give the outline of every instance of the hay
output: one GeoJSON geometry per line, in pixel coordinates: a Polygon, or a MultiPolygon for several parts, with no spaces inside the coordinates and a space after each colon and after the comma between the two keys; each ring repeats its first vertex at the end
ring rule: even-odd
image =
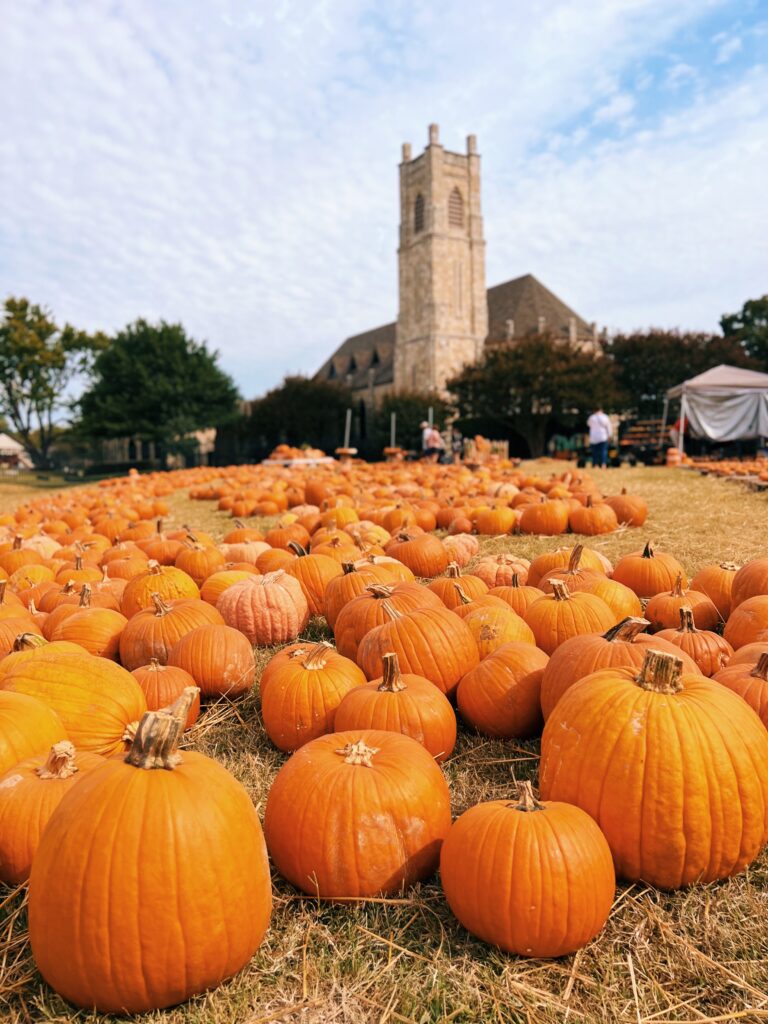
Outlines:
{"type": "MultiPolygon", "coordinates": [[[[644,886],[620,886],[604,933],[578,954],[552,963],[506,956],[469,936],[450,914],[437,882],[418,885],[399,897],[329,906],[303,896],[275,877],[275,910],[266,941],[248,966],[232,981],[177,1008],[142,1018],[172,1024],[308,1024],[388,1022],[490,1022],[552,1024],[581,1021],[638,1024],[768,1020],[768,853],[732,881],[666,894],[644,886]]],[[[624,486],[644,496],[652,509],[646,529],[626,531],[590,542],[613,560],[652,538],[661,549],[677,554],[690,574],[707,562],[746,559],[767,552],[768,497],[692,472],[637,469],[595,474],[612,493],[624,486]]],[[[263,732],[258,693],[209,705],[186,741],[219,760],[244,784],[262,816],[269,786],[286,757],[273,749],[263,732]]],[[[105,1022],[114,1019],[98,1014],[80,1015],[49,991],[34,971],[25,937],[24,891],[0,893],[0,1018],[5,1021],[105,1022]]],[[[473,736],[461,728],[455,752],[445,764],[455,815],[478,801],[510,796],[516,780],[535,779],[539,743],[507,743],[473,736]]],[[[171,498],[172,518],[222,536],[232,522],[209,503],[191,502],[182,493],[171,498]]],[[[569,539],[507,537],[483,541],[484,550],[511,550],[530,558],[569,539]]],[[[313,640],[328,635],[322,621],[314,620],[305,635],[313,640]]],[[[257,675],[274,651],[258,650],[257,675]]]]}

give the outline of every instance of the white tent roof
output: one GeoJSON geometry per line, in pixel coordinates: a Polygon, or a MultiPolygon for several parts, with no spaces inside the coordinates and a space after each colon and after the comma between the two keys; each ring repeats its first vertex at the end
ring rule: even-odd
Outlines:
{"type": "Polygon", "coordinates": [[[5,433],[0,433],[0,454],[18,454],[24,451],[23,445],[5,433]]]}
{"type": "Polygon", "coordinates": [[[768,391],[768,374],[744,368],[721,364],[672,388],[667,391],[667,399],[680,398],[684,392],[697,392],[708,391],[721,394],[726,391],[740,391],[756,389],[768,391]]]}

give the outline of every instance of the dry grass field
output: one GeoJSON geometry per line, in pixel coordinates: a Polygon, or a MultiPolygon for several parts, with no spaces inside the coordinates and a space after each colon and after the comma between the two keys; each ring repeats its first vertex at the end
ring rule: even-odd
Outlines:
{"type": "MultiPolygon", "coordinates": [[[[607,927],[597,940],[576,955],[555,961],[526,960],[503,954],[471,938],[451,916],[437,880],[405,892],[400,898],[330,906],[301,895],[275,877],[275,908],[268,936],[249,966],[232,981],[177,1008],[140,1018],[170,1024],[318,1024],[370,1022],[489,1022],[557,1024],[568,1021],[650,1024],[768,1020],[768,851],[746,873],[730,881],[666,894],[641,885],[620,885],[607,927]]],[[[675,553],[691,573],[708,561],[745,560],[768,552],[768,496],[684,470],[609,470],[600,482],[608,494],[624,486],[647,498],[651,511],[646,527],[600,538],[595,545],[613,560],[651,538],[660,549],[675,553]]],[[[0,891],[0,1020],[7,1022],[103,1022],[114,1018],[74,1011],[41,982],[30,956],[25,933],[24,892],[0,891]]],[[[285,758],[270,746],[261,724],[256,691],[239,703],[212,706],[189,735],[189,743],[222,761],[248,789],[261,814],[271,781],[285,758]]],[[[445,766],[456,816],[475,802],[511,795],[515,780],[537,778],[538,743],[491,742],[461,730],[456,750],[445,766]]],[[[222,535],[232,521],[209,503],[192,502],[181,492],[171,499],[173,518],[222,535]]],[[[484,549],[515,551],[529,557],[560,544],[545,538],[507,537],[486,542],[484,549]]],[[[0,487],[0,510],[25,498],[0,487]]],[[[314,621],[309,635],[325,635],[324,623],[314,621]]],[[[272,652],[257,650],[257,663],[263,667],[272,652]]]]}

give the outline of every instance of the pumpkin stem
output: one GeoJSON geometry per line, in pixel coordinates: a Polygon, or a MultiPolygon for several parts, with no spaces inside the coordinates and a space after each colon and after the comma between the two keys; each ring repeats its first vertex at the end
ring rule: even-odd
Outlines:
{"type": "Polygon", "coordinates": [[[79,604],[80,607],[88,608],[91,604],[91,587],[88,583],[84,583],[81,590],[81,594],[79,604]]]}
{"type": "Polygon", "coordinates": [[[518,803],[509,806],[516,810],[524,812],[542,811],[546,809],[545,805],[535,797],[530,781],[526,781],[518,783],[518,803]]]}
{"type": "Polygon", "coordinates": [[[149,769],[162,768],[171,770],[181,763],[182,759],[176,748],[185,726],[189,710],[200,691],[198,687],[185,687],[178,699],[167,708],[145,713],[139,722],[135,736],[125,757],[125,762],[139,768],[149,769]]]}
{"type": "Polygon", "coordinates": [[[389,585],[380,583],[376,583],[367,586],[365,589],[376,599],[384,599],[389,598],[392,594],[394,589],[394,585],[389,585]]]}
{"type": "Polygon", "coordinates": [[[462,605],[471,604],[471,599],[463,588],[459,583],[454,583],[454,589],[458,594],[462,605]]]}
{"type": "Polygon", "coordinates": [[[76,773],[79,769],[75,762],[76,751],[74,745],[69,741],[65,740],[52,745],[45,763],[35,769],[36,775],[42,779],[67,779],[76,773]]]}
{"type": "Polygon", "coordinates": [[[670,595],[676,597],[683,597],[684,595],[682,587],[682,574],[678,573],[670,595]]]}
{"type": "Polygon", "coordinates": [[[650,540],[645,545],[642,554],[642,558],[653,558],[654,554],[652,544],[650,540]]]}
{"type": "Polygon", "coordinates": [[[20,549],[22,545],[22,536],[18,534],[14,536],[12,546],[12,550],[16,551],[20,549]]]}
{"type": "Polygon", "coordinates": [[[562,601],[569,600],[571,597],[567,584],[563,580],[553,579],[550,582],[553,595],[556,601],[562,601]]]}
{"type": "Polygon", "coordinates": [[[768,681],[768,653],[763,653],[760,656],[756,664],[750,674],[753,677],[768,681]]]}
{"type": "Polygon", "coordinates": [[[461,571],[459,566],[456,562],[452,562],[448,564],[446,574],[448,578],[459,578],[461,575],[461,571]]]}
{"type": "Polygon", "coordinates": [[[155,575],[161,574],[162,570],[160,564],[157,560],[149,559],[147,564],[147,568],[149,573],[155,575]]]}
{"type": "Polygon", "coordinates": [[[590,493],[587,497],[585,504],[585,507],[590,508],[594,507],[593,506],[593,501],[592,496],[590,493]]]}
{"type": "Polygon", "coordinates": [[[83,566],[83,560],[81,555],[77,554],[75,558],[75,567],[74,565],[76,571],[82,570],[83,566]]]}
{"type": "Polygon", "coordinates": [[[623,496],[627,494],[627,489],[626,487],[622,487],[620,494],[623,496]]]}
{"type": "Polygon", "coordinates": [[[333,646],[327,641],[320,641],[312,647],[306,657],[303,663],[305,668],[311,670],[320,670],[324,668],[327,662],[329,653],[333,650],[333,646]]]}
{"type": "Polygon", "coordinates": [[[383,664],[383,676],[382,681],[378,688],[378,692],[399,692],[407,688],[403,681],[399,666],[398,655],[394,652],[389,652],[384,654],[382,658],[383,664]]]}
{"type": "Polygon", "coordinates": [[[687,633],[692,633],[697,631],[695,625],[691,607],[684,605],[679,609],[680,625],[678,632],[687,633]]]}
{"type": "Polygon", "coordinates": [[[740,566],[739,564],[732,562],[720,562],[720,568],[727,571],[731,572],[735,572],[739,570],[740,566]]]}
{"type": "Polygon", "coordinates": [[[355,566],[354,562],[343,562],[342,565],[342,569],[344,574],[350,574],[358,571],[355,566]]]}
{"type": "Polygon", "coordinates": [[[238,529],[243,529],[245,528],[245,524],[240,518],[234,520],[234,526],[238,529]]]}
{"type": "Polygon", "coordinates": [[[388,598],[384,598],[381,605],[382,609],[390,620],[394,621],[402,616],[402,614],[392,603],[388,598]]]}
{"type": "Polygon", "coordinates": [[[5,595],[8,581],[7,579],[2,579],[4,580],[0,580],[0,604],[4,603],[5,599],[5,595]]]}
{"type": "Polygon", "coordinates": [[[366,746],[363,740],[359,740],[335,751],[338,754],[344,756],[345,764],[358,765],[362,765],[368,767],[373,767],[372,756],[379,752],[379,748],[374,748],[366,746]]]}
{"type": "Polygon", "coordinates": [[[29,632],[24,632],[15,637],[13,644],[13,652],[35,649],[41,647],[46,646],[49,642],[39,635],[29,632]]]}
{"type": "Polygon", "coordinates": [[[636,681],[641,688],[664,694],[673,694],[679,692],[684,688],[681,679],[683,665],[682,659],[670,653],[648,650],[636,681]]]}
{"type": "Polygon", "coordinates": [[[156,535],[160,536],[162,533],[163,522],[162,518],[158,518],[156,522],[156,535]]]}
{"type": "Polygon", "coordinates": [[[308,553],[306,549],[301,545],[297,542],[293,540],[288,540],[288,547],[299,557],[305,557],[308,553]]]}
{"type": "Polygon", "coordinates": [[[160,666],[159,660],[155,657],[151,657],[148,664],[149,668],[153,670],[159,670],[160,666]]]}
{"type": "Polygon", "coordinates": [[[610,642],[618,640],[626,642],[631,642],[633,638],[643,632],[650,626],[650,622],[644,618],[636,617],[626,617],[603,634],[603,638],[610,642]]]}
{"type": "Polygon", "coordinates": [[[570,573],[574,573],[578,571],[580,562],[584,548],[582,544],[576,544],[570,554],[567,571],[570,573]]]}
{"type": "Polygon", "coordinates": [[[156,592],[152,592],[150,596],[155,609],[155,614],[158,616],[163,616],[167,614],[171,611],[171,606],[165,603],[160,594],[156,592]]]}

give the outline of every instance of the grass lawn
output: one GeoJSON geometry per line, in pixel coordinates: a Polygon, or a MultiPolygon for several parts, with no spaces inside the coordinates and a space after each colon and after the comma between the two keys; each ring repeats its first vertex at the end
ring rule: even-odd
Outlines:
{"type": "MultiPolygon", "coordinates": [[[[645,1022],[760,1021],[768,1018],[768,852],[749,871],[730,881],[667,894],[640,884],[619,887],[607,928],[592,944],[575,955],[555,961],[526,960],[501,953],[471,938],[450,914],[437,881],[415,887],[398,899],[370,900],[359,904],[327,905],[299,894],[275,877],[275,910],[266,940],[248,967],[229,983],[178,1008],[140,1018],[178,1024],[266,1024],[270,1022],[469,1022],[645,1022]]],[[[768,552],[768,495],[683,470],[631,469],[595,473],[607,494],[624,487],[645,497],[651,510],[646,527],[600,538],[593,544],[613,560],[651,538],[660,550],[673,552],[691,573],[713,561],[743,561],[768,552]]],[[[235,704],[210,708],[189,736],[196,748],[220,760],[246,786],[262,816],[269,785],[286,757],[272,748],[261,726],[258,697],[255,692],[235,704]]],[[[25,933],[24,893],[0,888],[0,1021],[97,1022],[115,1018],[76,1012],[42,984],[30,956],[25,933]]],[[[537,778],[538,743],[491,742],[461,730],[456,750],[445,766],[456,816],[477,801],[511,796],[516,780],[537,778]]],[[[229,515],[214,511],[214,503],[192,502],[181,491],[170,499],[173,520],[221,535],[231,526],[229,515]]],[[[529,557],[564,543],[552,538],[507,537],[485,541],[483,550],[510,550],[529,557]]],[[[9,493],[0,484],[0,511],[40,494],[40,490],[9,493]]],[[[309,635],[326,635],[323,621],[313,621],[309,635]]],[[[262,668],[272,651],[256,650],[257,664],[262,668]]]]}

